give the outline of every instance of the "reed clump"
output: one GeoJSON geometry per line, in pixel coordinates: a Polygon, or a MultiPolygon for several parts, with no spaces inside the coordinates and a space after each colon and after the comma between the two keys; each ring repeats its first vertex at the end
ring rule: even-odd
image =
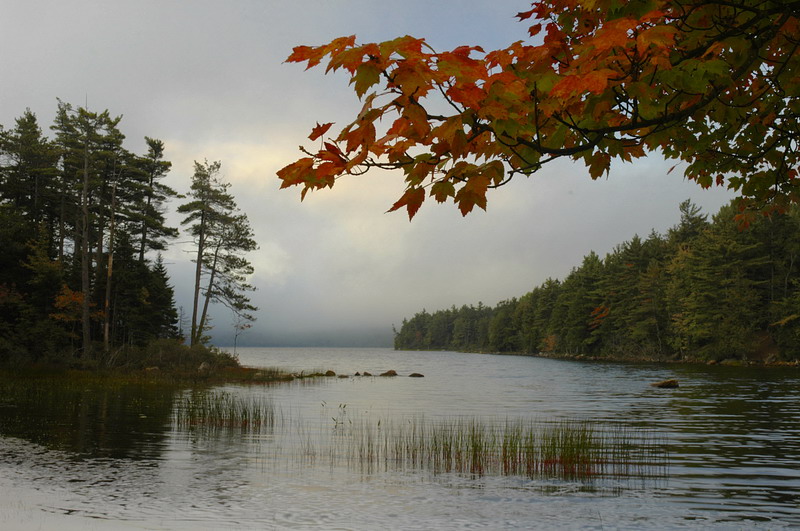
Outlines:
{"type": "Polygon", "coordinates": [[[667,451],[665,442],[649,432],[622,426],[601,426],[585,420],[567,420],[552,422],[513,420],[494,422],[471,418],[457,418],[430,422],[418,419],[411,419],[397,423],[372,423],[364,421],[338,426],[337,443],[330,452],[334,459],[343,458],[350,464],[356,464],[366,471],[381,470],[425,469],[437,474],[452,473],[475,475],[496,475],[583,480],[605,477],[631,477],[666,476],[667,451]],[[342,430],[347,430],[348,437],[342,437],[342,430]]]}
{"type": "Polygon", "coordinates": [[[215,432],[220,430],[256,433],[273,430],[276,422],[276,410],[272,401],[265,397],[252,395],[242,396],[222,390],[196,391],[187,391],[177,399],[174,411],[174,423],[176,427],[187,431],[200,430],[215,432]]]}

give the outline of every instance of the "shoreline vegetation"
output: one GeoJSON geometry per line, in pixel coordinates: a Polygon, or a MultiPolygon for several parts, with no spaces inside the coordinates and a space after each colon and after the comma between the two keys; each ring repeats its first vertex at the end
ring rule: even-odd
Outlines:
{"type": "Polygon", "coordinates": [[[518,353],[495,353],[501,355],[505,354],[518,355],[529,355],[535,357],[576,361],[603,362],[629,363],[669,364],[714,365],[740,367],[789,367],[800,368],[800,360],[746,360],[731,358],[727,358],[719,360],[705,360],[697,358],[677,358],[669,359],[661,358],[639,357],[624,355],[594,356],[579,354],[562,354],[541,352],[532,354],[518,353]]]}
{"type": "Polygon", "coordinates": [[[175,375],[195,371],[201,364],[224,366],[228,372],[234,364],[209,346],[213,305],[218,303],[230,310],[235,339],[252,326],[257,308],[250,303],[249,294],[254,288],[247,282],[255,270],[244,255],[257,248],[246,214],[238,209],[228,183],[220,173],[221,162],[195,162],[188,195],[181,195],[163,182],[173,164],[164,158],[166,147],[162,141],[145,136],[146,153],[133,153],[124,146],[125,136],[120,129],[121,116],[113,116],[108,111],[96,112],[59,101],[51,138],[46,137],[34,113],[27,109],[10,128],[0,127],[0,267],[0,366],[49,365],[88,369],[153,368],[167,362],[175,375]],[[162,255],[179,235],[178,229],[167,224],[171,199],[187,199],[175,209],[182,218],[184,245],[190,241],[195,268],[192,306],[186,314],[175,305],[175,292],[162,255]],[[180,347],[183,340],[191,347],[180,347]]]}
{"type": "MultiPolygon", "coordinates": [[[[68,449],[82,455],[125,455],[135,447],[136,437],[173,430],[185,432],[194,440],[226,440],[227,436],[270,437],[268,455],[286,462],[326,462],[335,467],[342,466],[368,473],[414,471],[475,477],[506,476],[573,481],[596,485],[597,480],[651,479],[666,478],[669,474],[669,440],[657,430],[632,422],[604,422],[581,418],[534,419],[468,415],[440,418],[363,416],[360,411],[352,412],[345,403],[329,410],[323,401],[318,428],[309,430],[309,418],[281,408],[269,395],[216,387],[181,387],[163,379],[135,381],[113,373],[71,370],[63,378],[61,373],[8,374],[0,369],[0,387],[7,411],[0,423],[4,431],[56,449],[68,449]],[[108,427],[125,425],[124,435],[108,427]],[[31,416],[45,421],[31,424],[31,416]]],[[[153,374],[135,371],[152,379],[153,374]]]]}
{"type": "Polygon", "coordinates": [[[31,378],[61,377],[78,382],[98,382],[126,384],[160,384],[193,387],[226,384],[265,384],[292,381],[298,379],[325,377],[325,372],[316,370],[306,373],[292,373],[279,368],[242,366],[234,355],[216,348],[203,345],[187,346],[177,340],[161,339],[142,347],[130,347],[118,349],[111,356],[95,358],[64,358],[35,361],[27,360],[17,360],[0,364],[0,377],[31,378]]]}
{"type": "MultiPolygon", "coordinates": [[[[730,358],[719,360],[705,360],[697,358],[661,358],[626,355],[612,355],[596,356],[581,354],[546,352],[523,352],[469,351],[461,350],[457,353],[502,356],[519,356],[571,361],[644,364],[658,364],[671,365],[676,364],[741,367],[762,367],[766,368],[785,367],[800,368],[800,360],[787,361],[783,360],[745,360],[730,358]]],[[[435,351],[451,351],[447,349],[396,349],[398,351],[420,351],[424,350],[435,351]]]]}
{"type": "Polygon", "coordinates": [[[521,297],[499,302],[494,308],[481,303],[431,312],[424,309],[395,329],[395,349],[468,352],[518,353],[566,359],[786,366],[797,366],[800,360],[800,207],[789,207],[785,213],[757,218],[746,228],[736,222],[737,209],[734,201],[722,207],[711,220],[688,200],[680,204],[680,222],[662,235],[653,230],[647,238],[637,236],[617,246],[603,258],[592,251],[563,279],[549,279],[521,297]]]}

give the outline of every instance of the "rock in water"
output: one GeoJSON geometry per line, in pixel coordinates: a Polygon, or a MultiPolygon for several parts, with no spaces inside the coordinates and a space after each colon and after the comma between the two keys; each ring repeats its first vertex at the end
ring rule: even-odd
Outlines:
{"type": "Polygon", "coordinates": [[[660,382],[656,382],[649,385],[659,388],[678,388],[679,384],[677,379],[667,379],[669,380],[664,380],[660,382]]]}

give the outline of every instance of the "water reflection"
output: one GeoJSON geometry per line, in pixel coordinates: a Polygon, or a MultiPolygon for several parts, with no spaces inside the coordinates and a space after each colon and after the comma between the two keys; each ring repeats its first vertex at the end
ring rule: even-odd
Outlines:
{"type": "Polygon", "coordinates": [[[129,386],[80,385],[59,387],[51,381],[0,380],[0,486],[11,490],[29,483],[53,495],[45,510],[179,529],[214,528],[221,522],[238,527],[455,528],[479,525],[511,528],[690,527],[763,526],[770,529],[800,525],[800,399],[800,379],[795,371],[761,369],[576,363],[542,359],[444,353],[398,353],[382,350],[343,350],[252,349],[253,364],[303,369],[333,368],[339,373],[395,369],[402,375],[422,371],[426,378],[337,378],[267,387],[228,387],[198,391],[129,386]],[[492,427],[517,422],[576,419],[607,426],[621,424],[646,429],[669,442],[669,475],[645,474],[641,477],[613,475],[589,479],[534,477],[450,470],[392,454],[385,441],[412,440],[413,429],[434,427],[475,418],[492,427]],[[677,377],[682,387],[672,390],[652,389],[649,382],[677,377]],[[398,437],[381,439],[391,422],[398,437]]]}
{"type": "Polygon", "coordinates": [[[82,457],[97,457],[151,459],[158,458],[169,429],[175,393],[174,389],[164,387],[116,384],[107,386],[105,382],[66,381],[54,376],[38,377],[0,378],[0,434],[19,437],[52,449],[65,450],[82,457]]]}
{"type": "Polygon", "coordinates": [[[687,503],[704,505],[729,514],[725,518],[764,521],[788,519],[797,522],[797,502],[800,491],[800,474],[796,471],[800,460],[800,392],[796,371],[758,368],[687,367],[681,369],[682,377],[691,383],[675,394],[669,405],[676,422],[670,427],[674,432],[672,449],[674,454],[680,456],[675,471],[679,478],[679,485],[692,494],[687,503]]]}

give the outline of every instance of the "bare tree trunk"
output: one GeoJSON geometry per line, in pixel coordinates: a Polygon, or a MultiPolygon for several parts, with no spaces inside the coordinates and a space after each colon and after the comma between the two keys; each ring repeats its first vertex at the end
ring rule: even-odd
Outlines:
{"type": "Polygon", "coordinates": [[[195,279],[193,299],[192,319],[190,345],[193,346],[198,342],[200,334],[198,330],[197,325],[199,298],[202,270],[202,259],[204,251],[205,239],[205,213],[201,213],[200,228],[198,238],[198,246],[196,262],[195,279]]]}
{"type": "Polygon", "coordinates": [[[65,194],[62,194],[60,205],[59,227],[58,232],[59,232],[58,253],[58,261],[63,263],[64,256],[65,236],[65,198],[64,200],[65,194]]]}
{"type": "Polygon", "coordinates": [[[116,190],[116,183],[112,183],[112,196],[108,245],[105,294],[104,309],[104,349],[107,355],[110,351],[110,324],[111,314],[110,307],[113,259],[114,244],[115,224],[116,190]]]}
{"type": "Polygon", "coordinates": [[[145,214],[145,218],[142,222],[142,233],[139,252],[139,262],[144,262],[147,238],[147,230],[148,226],[146,217],[150,212],[152,200],[152,188],[155,179],[152,170],[149,176],[148,184],[150,191],[147,195],[145,214]]]}
{"type": "Polygon", "coordinates": [[[217,270],[217,263],[219,252],[222,242],[220,241],[217,245],[214,251],[214,255],[212,263],[210,267],[209,278],[208,284],[204,301],[203,308],[198,328],[198,339],[199,339],[206,324],[207,314],[217,270]]]}
{"type": "MultiPolygon", "coordinates": [[[[104,276],[103,268],[105,264],[103,258],[105,234],[105,206],[104,202],[106,185],[103,182],[102,189],[97,195],[97,203],[99,208],[97,209],[95,222],[97,229],[97,234],[94,249],[90,249],[90,255],[94,255],[94,274],[95,284],[94,288],[98,290],[100,281],[104,276]]],[[[96,294],[98,300],[102,297],[99,291],[96,294]]]]}
{"type": "Polygon", "coordinates": [[[90,310],[89,304],[90,300],[90,283],[89,270],[90,266],[89,241],[89,213],[88,196],[89,178],[88,163],[89,155],[88,150],[89,148],[88,129],[87,125],[84,152],[83,184],[81,196],[82,219],[81,252],[81,288],[83,293],[82,308],[82,341],[83,353],[87,355],[91,353],[91,343],[90,310]]]}

